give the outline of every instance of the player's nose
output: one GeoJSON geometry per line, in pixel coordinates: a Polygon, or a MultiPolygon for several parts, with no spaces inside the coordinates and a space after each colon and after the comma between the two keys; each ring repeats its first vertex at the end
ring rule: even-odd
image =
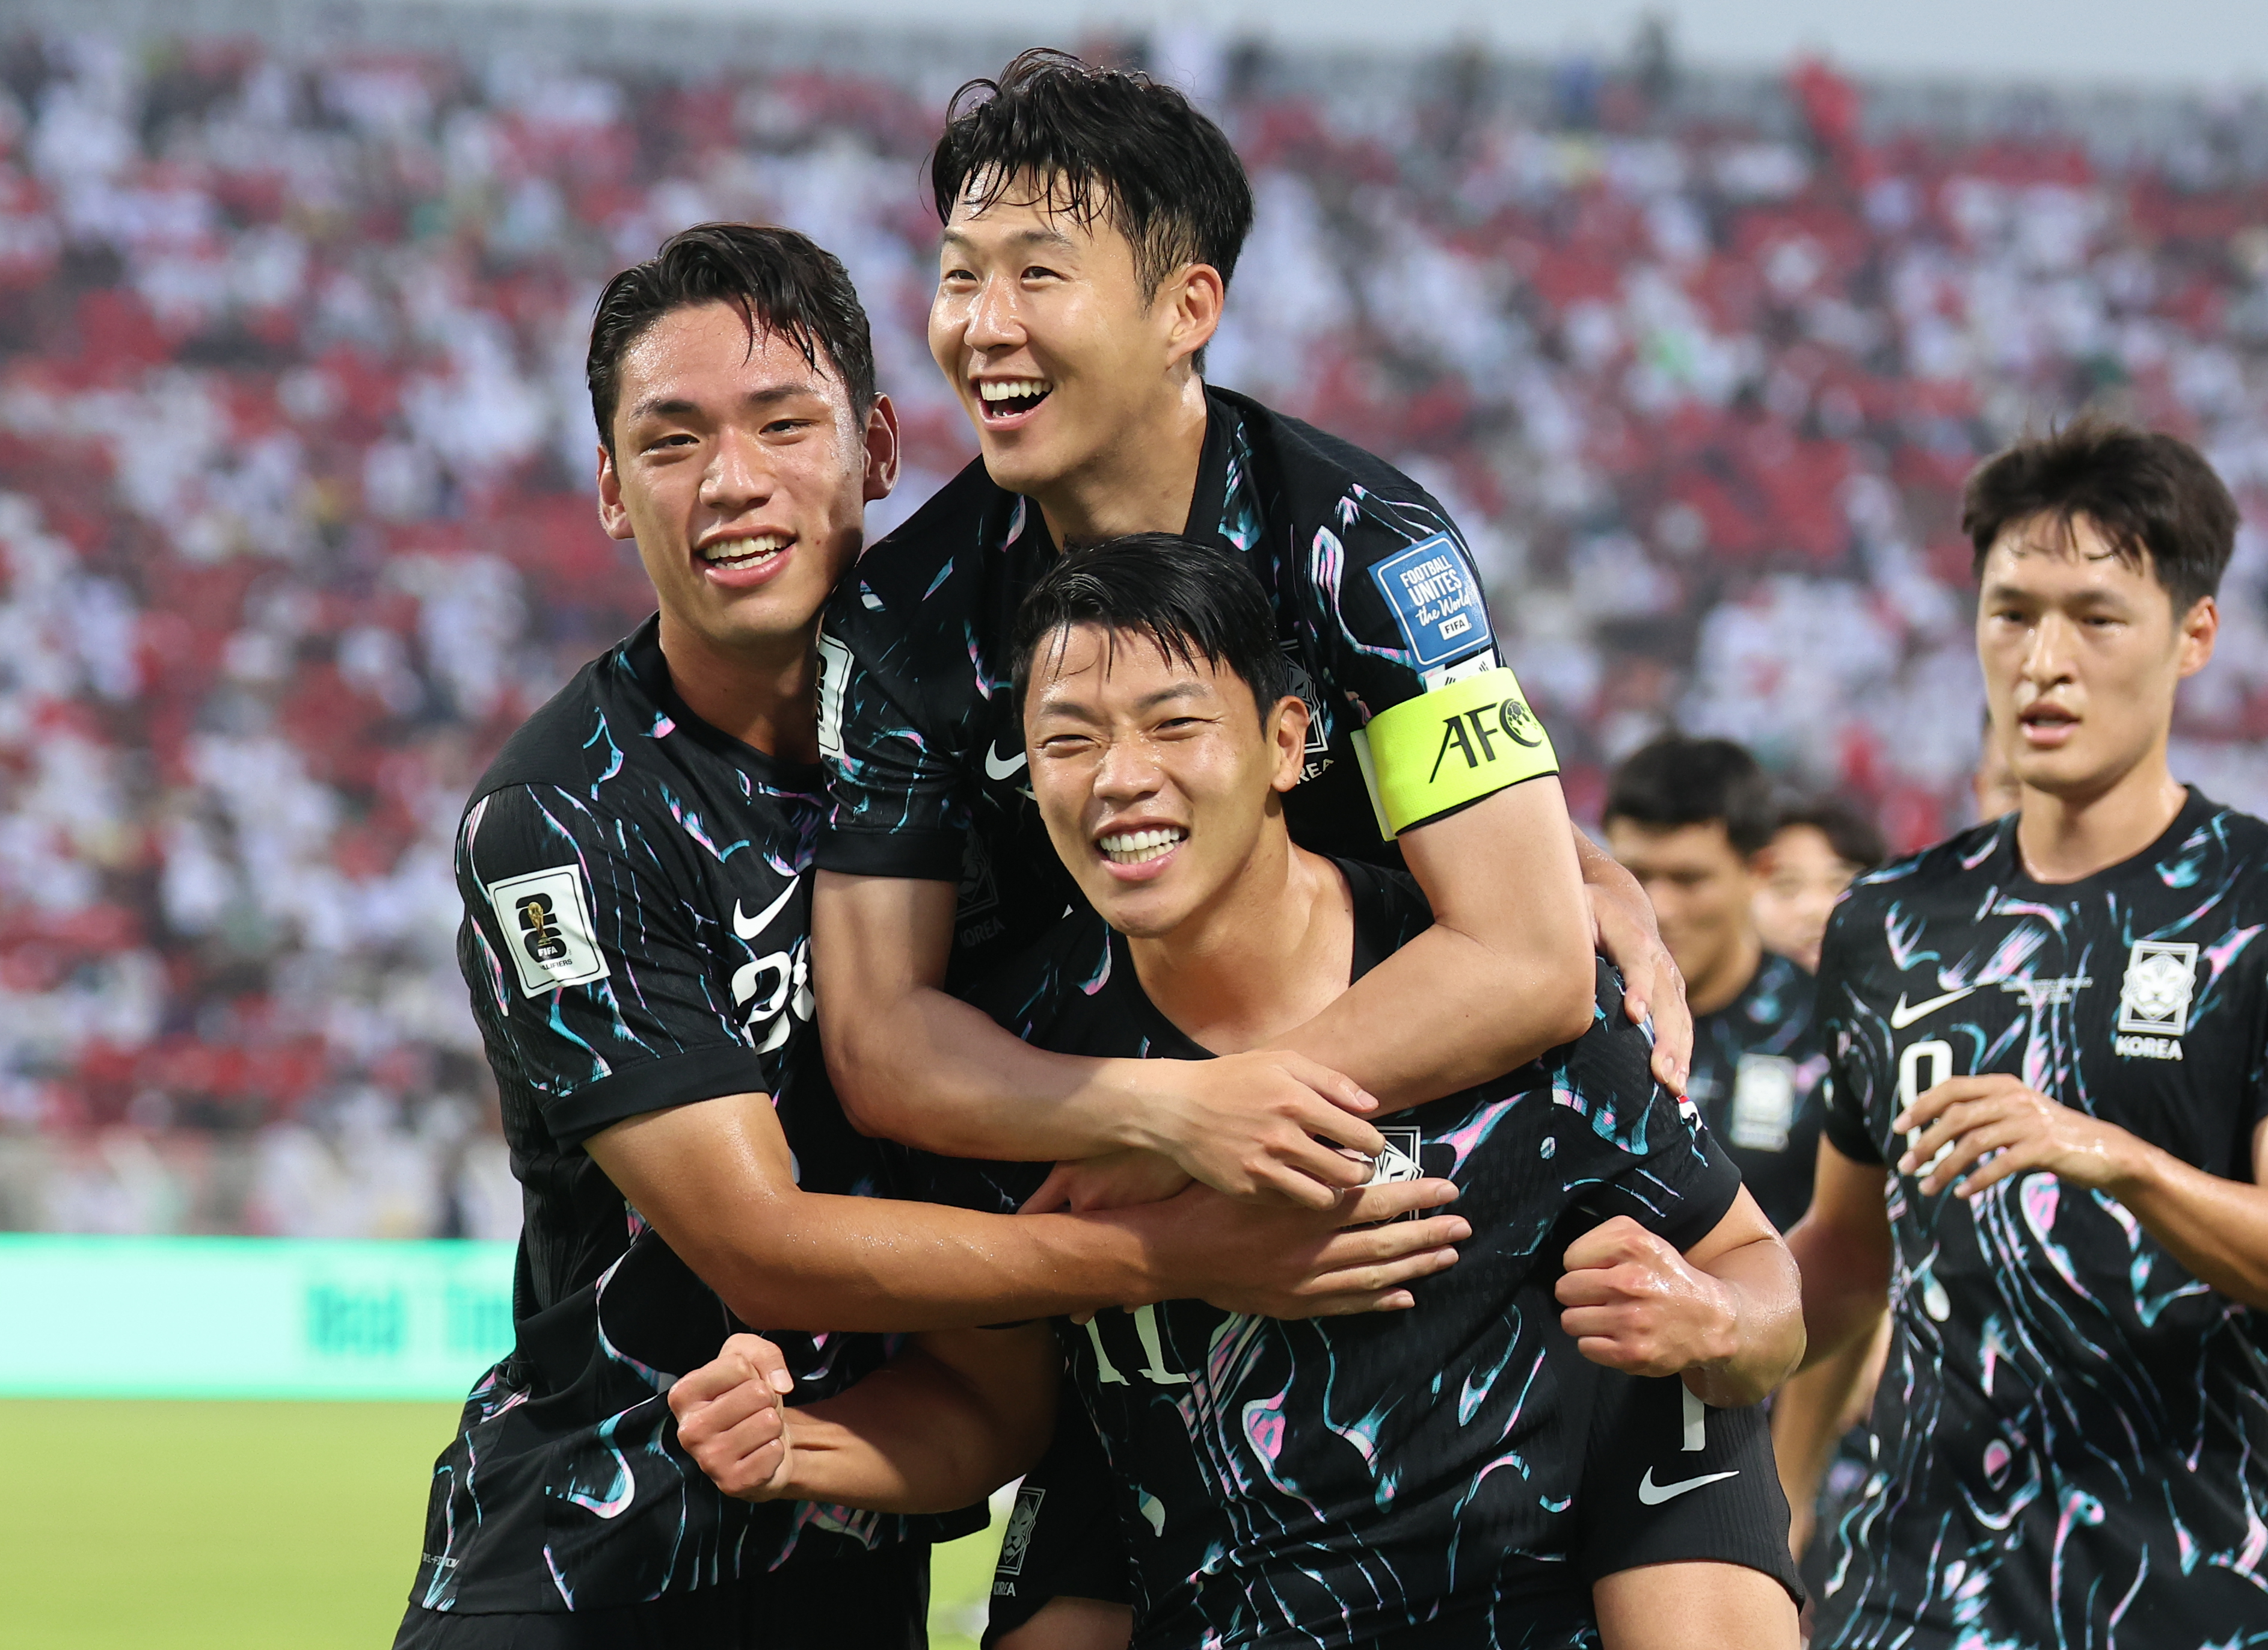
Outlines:
{"type": "Polygon", "coordinates": [[[761,443],[744,433],[729,428],[720,435],[703,478],[700,500],[707,509],[726,517],[769,500],[774,489],[775,479],[761,443]]]}

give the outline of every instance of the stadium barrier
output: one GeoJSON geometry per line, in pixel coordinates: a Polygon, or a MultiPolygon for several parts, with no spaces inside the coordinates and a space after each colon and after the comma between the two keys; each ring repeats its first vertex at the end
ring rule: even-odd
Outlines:
{"type": "Polygon", "coordinates": [[[145,1238],[0,1234],[0,1396],[54,1397],[431,1399],[462,1398],[480,1372],[511,1350],[512,1244],[474,1241],[298,1241],[235,1237],[145,1238]]]}

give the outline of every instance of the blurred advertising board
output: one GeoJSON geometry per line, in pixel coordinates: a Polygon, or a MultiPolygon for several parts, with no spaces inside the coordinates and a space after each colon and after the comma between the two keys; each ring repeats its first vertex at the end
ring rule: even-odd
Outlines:
{"type": "Polygon", "coordinates": [[[499,1242],[287,1240],[224,1237],[154,1238],[0,1234],[0,1396],[461,1399],[482,1371],[511,1350],[513,1245],[499,1242]]]}

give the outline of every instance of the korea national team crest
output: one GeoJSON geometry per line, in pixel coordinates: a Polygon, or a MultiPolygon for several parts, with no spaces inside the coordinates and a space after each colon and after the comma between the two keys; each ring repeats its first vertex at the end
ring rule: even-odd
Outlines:
{"type": "Polygon", "coordinates": [[[512,954],[525,995],[531,997],[607,977],[608,967],[594,941],[592,921],[581,873],[576,866],[558,866],[487,884],[486,890],[512,954]]]}
{"type": "Polygon", "coordinates": [[[1046,1492],[1042,1486],[1020,1486],[1012,1511],[1006,1526],[996,1566],[997,1575],[1012,1576],[1020,1575],[1028,1552],[1046,1492]]]}
{"type": "Polygon", "coordinates": [[[2198,945],[2191,942],[2133,941],[2121,989],[2115,1051],[2123,1056],[2177,1060],[2183,1058],[2179,1038],[2185,1033],[2194,993],[2198,945]]]}

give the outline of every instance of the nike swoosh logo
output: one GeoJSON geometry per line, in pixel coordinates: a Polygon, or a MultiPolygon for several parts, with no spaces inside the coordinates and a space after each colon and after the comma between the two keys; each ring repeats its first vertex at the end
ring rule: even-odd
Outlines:
{"type": "Polygon", "coordinates": [[[733,917],[733,932],[740,939],[747,940],[761,934],[792,896],[798,886],[797,881],[792,880],[774,902],[752,919],[743,915],[740,901],[736,899],[733,917]]]}
{"type": "Polygon", "coordinates": [[[1903,992],[1889,1018],[1889,1023],[1893,1030],[1900,1030],[1941,1007],[1960,1000],[1980,988],[1972,984],[1909,1005],[1903,992]]]}
{"type": "Polygon", "coordinates": [[[1692,1490],[1738,1476],[1737,1470],[1701,1476],[1668,1484],[1657,1484],[1653,1480],[1652,1470],[1649,1466],[1638,1490],[1638,1499],[1646,1506],[1660,1505],[1692,1490]]]}
{"type": "Polygon", "coordinates": [[[1024,751],[1018,751],[1012,761],[1003,762],[993,748],[988,746],[984,751],[983,766],[988,777],[996,782],[1007,780],[1025,767],[1027,759],[1024,751]]]}

